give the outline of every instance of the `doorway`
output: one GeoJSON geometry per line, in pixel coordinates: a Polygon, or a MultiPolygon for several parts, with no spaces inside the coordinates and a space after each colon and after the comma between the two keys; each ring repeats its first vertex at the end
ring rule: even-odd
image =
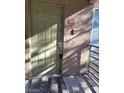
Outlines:
{"type": "Polygon", "coordinates": [[[30,27],[30,46],[31,64],[31,76],[37,76],[50,75],[57,74],[61,72],[62,56],[60,56],[60,53],[62,53],[63,45],[62,46],[63,40],[63,32],[64,34],[63,27],[63,6],[59,5],[47,4],[48,3],[34,2],[31,1],[29,4],[30,10],[30,23],[29,21],[30,27]]]}

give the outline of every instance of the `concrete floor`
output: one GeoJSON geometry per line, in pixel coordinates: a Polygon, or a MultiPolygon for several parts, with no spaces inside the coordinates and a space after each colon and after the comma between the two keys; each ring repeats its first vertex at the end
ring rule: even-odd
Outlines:
{"type": "Polygon", "coordinates": [[[61,88],[62,92],[60,92],[58,88],[59,84],[56,77],[52,77],[51,79],[46,78],[48,77],[42,78],[32,79],[32,81],[29,85],[29,81],[26,81],[26,90],[29,90],[25,92],[28,93],[98,93],[99,91],[99,87],[86,75],[80,75],[78,76],[67,76],[60,79],[61,83],[61,88]]]}

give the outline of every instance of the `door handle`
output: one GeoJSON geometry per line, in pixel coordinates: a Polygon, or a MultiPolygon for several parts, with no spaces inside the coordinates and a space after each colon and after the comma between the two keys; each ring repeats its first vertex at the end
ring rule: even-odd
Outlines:
{"type": "Polygon", "coordinates": [[[63,52],[63,43],[61,42],[58,43],[58,48],[59,50],[58,49],[60,56],[63,52]]]}

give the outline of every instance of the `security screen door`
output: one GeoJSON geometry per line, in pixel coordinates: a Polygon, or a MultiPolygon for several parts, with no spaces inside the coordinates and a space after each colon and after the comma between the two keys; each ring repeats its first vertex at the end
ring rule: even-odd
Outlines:
{"type": "Polygon", "coordinates": [[[62,6],[56,5],[47,4],[38,2],[31,2],[30,5],[30,26],[31,44],[30,48],[31,56],[31,75],[34,76],[42,75],[57,74],[59,69],[59,65],[61,61],[60,62],[58,43],[61,42],[62,42],[63,35],[62,34],[62,6]]]}

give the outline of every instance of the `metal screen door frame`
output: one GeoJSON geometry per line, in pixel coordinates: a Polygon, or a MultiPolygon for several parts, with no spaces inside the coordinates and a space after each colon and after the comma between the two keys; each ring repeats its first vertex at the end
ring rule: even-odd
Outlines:
{"type": "MultiPolygon", "coordinates": [[[[64,6],[63,5],[59,5],[47,3],[39,2],[30,1],[29,4],[29,15],[32,16],[31,13],[31,3],[35,3],[48,5],[52,7],[52,6],[61,7],[61,18],[60,16],[61,20],[60,18],[61,22],[61,26],[60,29],[61,27],[59,34],[59,36],[58,36],[58,29],[57,32],[57,40],[56,38],[57,42],[56,45],[57,43],[56,47],[57,46],[56,48],[57,54],[56,58],[57,56],[56,70],[56,74],[62,74],[62,70],[63,58],[63,49],[64,35],[64,6]],[[58,37],[59,37],[59,39],[58,41],[58,37]],[[59,48],[61,47],[61,49],[59,48]],[[61,46],[60,45],[61,43],[61,46]]],[[[32,25],[32,21],[30,16],[29,18],[29,28],[30,35],[31,37],[31,32],[32,28],[31,30],[32,25]]],[[[30,71],[30,77],[34,77],[32,75],[32,71],[30,71]]],[[[30,70],[32,67],[32,62],[30,62],[30,70]]],[[[31,52],[30,53],[30,57],[32,55],[31,52]]],[[[30,45],[31,43],[31,38],[30,40],[30,45]]],[[[30,47],[30,51],[31,51],[31,45],[30,47]]]]}

